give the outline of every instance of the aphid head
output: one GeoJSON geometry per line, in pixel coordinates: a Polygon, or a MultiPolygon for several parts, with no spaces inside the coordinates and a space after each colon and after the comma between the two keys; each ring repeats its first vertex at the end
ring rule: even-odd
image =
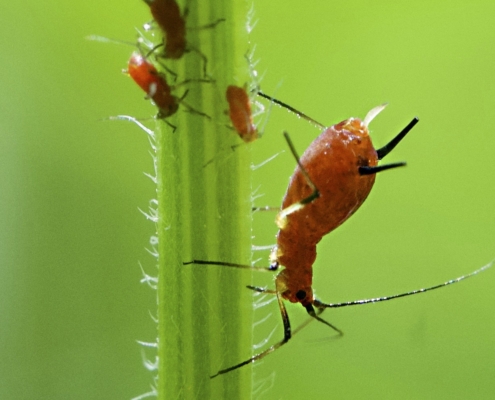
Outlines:
{"type": "Polygon", "coordinates": [[[283,269],[276,277],[275,282],[277,291],[284,299],[289,301],[293,303],[300,303],[305,307],[313,302],[313,294],[311,286],[302,287],[300,283],[296,280],[289,277],[287,269],[283,269]]]}

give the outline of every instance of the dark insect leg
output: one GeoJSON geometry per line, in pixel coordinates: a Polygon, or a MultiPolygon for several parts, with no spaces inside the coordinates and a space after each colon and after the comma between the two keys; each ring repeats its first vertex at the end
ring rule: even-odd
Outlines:
{"type": "Polygon", "coordinates": [[[286,217],[291,214],[305,207],[305,205],[309,204],[320,196],[319,192],[301,163],[300,159],[292,142],[287,132],[284,132],[284,136],[297,163],[299,167],[301,172],[305,178],[307,183],[313,191],[309,196],[287,207],[280,211],[277,217],[276,222],[280,229],[284,228],[286,224],[286,217]]]}

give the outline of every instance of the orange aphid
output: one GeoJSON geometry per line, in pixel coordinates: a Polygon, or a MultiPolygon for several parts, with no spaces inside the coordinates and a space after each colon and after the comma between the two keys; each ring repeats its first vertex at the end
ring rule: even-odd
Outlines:
{"type": "Polygon", "coordinates": [[[245,88],[232,85],[227,87],[226,98],[229,105],[229,115],[234,128],[241,138],[245,143],[251,142],[258,138],[258,132],[256,127],[253,123],[253,119],[251,109],[251,102],[245,88]]]}
{"type": "MultiPolygon", "coordinates": [[[[491,267],[493,261],[481,268],[468,274],[437,285],[404,293],[376,298],[337,303],[324,303],[314,297],[312,286],[312,268],[316,258],[316,246],[324,236],[345,222],[361,205],[367,197],[375,181],[375,174],[381,171],[405,165],[405,163],[394,163],[378,166],[378,161],[385,157],[417,123],[418,119],[414,118],[395,138],[382,148],[375,150],[369,136],[368,125],[377,114],[386,106],[382,105],[371,110],[363,121],[357,118],[350,118],[325,129],[299,158],[287,133],[284,134],[298,165],[291,179],[276,221],[279,228],[277,243],[270,256],[271,262],[269,269],[219,261],[192,260],[183,264],[198,264],[273,271],[283,267],[275,279],[275,290],[247,286],[253,290],[276,295],[284,326],[284,338],[267,349],[242,362],[217,372],[211,378],[221,375],[257,361],[274,351],[289,341],[293,334],[300,330],[306,323],[292,331],[288,315],[283,300],[301,304],[312,318],[324,323],[342,335],[340,330],[319,316],[325,309],[380,302],[425,292],[447,286],[475,275],[491,267]]],[[[320,124],[296,110],[290,109],[313,123],[320,124]]],[[[285,107],[285,104],[277,100],[276,103],[285,107]]]]}
{"type": "Polygon", "coordinates": [[[159,109],[159,113],[161,117],[167,117],[172,115],[177,112],[179,105],[179,99],[175,96],[171,94],[171,88],[167,83],[164,76],[159,73],[154,65],[148,61],[139,53],[133,53],[128,63],[128,72],[132,79],[145,91],[147,95],[156,105],[159,109]]]}
{"type": "Polygon", "coordinates": [[[292,302],[299,302],[305,307],[313,303],[312,280],[312,266],[316,258],[316,244],[327,234],[339,226],[355,213],[367,197],[375,181],[375,174],[362,174],[365,169],[372,171],[377,166],[379,157],[371,141],[366,123],[357,118],[350,118],[326,129],[317,137],[300,158],[300,163],[292,176],[277,219],[277,223],[280,229],[277,235],[277,245],[272,254],[272,267],[279,264],[286,268],[276,277],[276,288],[283,298],[292,302]],[[309,198],[307,202],[300,201],[309,198]]]}
{"type": "Polygon", "coordinates": [[[187,42],[186,39],[186,28],[185,17],[181,14],[179,6],[175,0],[144,0],[150,8],[151,13],[154,19],[164,34],[164,51],[163,58],[177,59],[181,58],[186,51],[187,42]]]}

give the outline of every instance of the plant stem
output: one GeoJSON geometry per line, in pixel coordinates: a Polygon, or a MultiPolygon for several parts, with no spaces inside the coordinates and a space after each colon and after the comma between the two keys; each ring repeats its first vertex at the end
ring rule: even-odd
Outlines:
{"type": "MultiPolygon", "coordinates": [[[[158,218],[157,228],[159,260],[158,311],[158,378],[157,387],[159,399],[199,398],[204,399],[239,399],[251,397],[250,366],[212,380],[208,377],[223,368],[250,357],[252,325],[251,293],[243,287],[250,282],[250,272],[212,266],[183,266],[183,262],[193,259],[220,260],[249,264],[251,256],[251,217],[249,149],[245,144],[233,150],[229,147],[241,141],[227,126],[225,91],[228,84],[243,84],[249,80],[249,70],[244,54],[248,51],[246,24],[247,7],[245,2],[220,0],[213,2],[190,1],[187,26],[192,28],[210,23],[222,17],[225,21],[210,29],[192,29],[187,32],[188,44],[207,56],[207,71],[214,83],[193,82],[176,88],[178,97],[188,89],[184,102],[199,111],[208,115],[211,119],[193,112],[184,112],[187,108],[182,104],[176,117],[169,120],[178,128],[174,131],[163,121],[157,121],[156,138],[158,218]]],[[[203,58],[195,51],[191,51],[176,62],[166,64],[180,75],[178,80],[203,78],[203,58]]]]}

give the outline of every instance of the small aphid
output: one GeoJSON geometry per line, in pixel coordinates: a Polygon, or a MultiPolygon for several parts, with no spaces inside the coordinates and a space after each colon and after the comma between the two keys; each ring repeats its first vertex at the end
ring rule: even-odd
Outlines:
{"type": "Polygon", "coordinates": [[[180,99],[171,94],[172,87],[168,85],[164,76],[158,72],[155,66],[144,58],[140,53],[133,53],[128,63],[128,72],[131,77],[146,93],[148,98],[150,98],[156,105],[159,109],[159,116],[165,118],[170,116],[177,112],[180,99]]]}
{"type": "Polygon", "coordinates": [[[226,98],[229,105],[229,116],[234,128],[244,142],[248,143],[258,139],[258,132],[256,127],[253,122],[251,107],[251,102],[246,89],[238,86],[231,85],[227,87],[226,98]]]}
{"type": "Polygon", "coordinates": [[[186,39],[186,24],[185,19],[187,15],[187,8],[183,15],[181,14],[179,6],[175,0],[144,0],[150,8],[151,13],[154,19],[164,34],[164,49],[163,58],[180,59],[186,51],[187,42],[186,39]]]}
{"type": "Polygon", "coordinates": [[[238,364],[218,371],[212,378],[252,363],[271,353],[289,341],[292,336],[289,318],[284,303],[284,299],[294,303],[300,303],[311,317],[327,325],[342,335],[340,330],[319,316],[325,309],[378,302],[425,292],[455,283],[477,274],[490,267],[491,263],[467,275],[434,286],[396,295],[339,303],[324,303],[314,297],[312,286],[312,270],[316,257],[316,246],[324,236],[345,222],[361,205],[367,197],[374,183],[376,173],[389,169],[406,165],[402,162],[378,166],[378,161],[385,157],[404,137],[419,120],[415,117],[392,141],[382,148],[375,150],[368,133],[368,125],[376,115],[384,109],[385,104],[371,110],[363,121],[357,118],[350,118],[326,129],[317,137],[299,159],[297,153],[287,133],[283,133],[298,164],[292,176],[279,213],[276,220],[278,226],[277,243],[270,256],[271,263],[269,268],[259,268],[246,265],[217,261],[194,260],[183,264],[217,265],[239,268],[274,271],[284,267],[275,277],[275,291],[249,286],[252,290],[276,295],[284,327],[284,338],[264,351],[238,364]]]}

